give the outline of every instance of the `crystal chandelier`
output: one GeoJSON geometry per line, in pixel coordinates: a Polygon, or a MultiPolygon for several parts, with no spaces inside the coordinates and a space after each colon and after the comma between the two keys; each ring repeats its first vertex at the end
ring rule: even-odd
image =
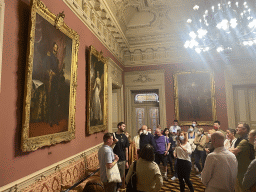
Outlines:
{"type": "Polygon", "coordinates": [[[198,5],[195,5],[193,8],[195,12],[194,16],[190,19],[187,20],[190,32],[189,31],[190,40],[187,40],[184,45],[185,48],[189,48],[194,50],[198,53],[205,52],[212,50],[219,52],[229,53],[236,46],[252,46],[256,45],[256,16],[254,11],[255,9],[255,1],[252,5],[245,1],[241,2],[223,0],[219,3],[209,3],[208,8],[202,12],[198,5]]]}

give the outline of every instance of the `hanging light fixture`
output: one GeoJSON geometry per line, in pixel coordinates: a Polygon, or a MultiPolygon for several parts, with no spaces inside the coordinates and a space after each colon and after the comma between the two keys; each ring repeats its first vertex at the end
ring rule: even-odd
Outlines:
{"type": "Polygon", "coordinates": [[[215,50],[218,52],[230,52],[236,46],[252,46],[256,45],[256,16],[254,11],[255,9],[255,1],[251,6],[245,1],[229,1],[223,0],[219,3],[214,3],[208,4],[208,9],[201,11],[199,6],[195,5],[193,8],[195,12],[194,16],[187,20],[190,32],[189,33],[190,40],[187,40],[184,45],[185,48],[189,48],[194,50],[198,53],[207,52],[211,50],[215,50]]]}

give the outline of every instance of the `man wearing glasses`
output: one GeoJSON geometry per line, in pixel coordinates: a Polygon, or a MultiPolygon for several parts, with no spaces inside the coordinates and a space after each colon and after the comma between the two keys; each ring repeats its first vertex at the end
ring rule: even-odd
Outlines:
{"type": "Polygon", "coordinates": [[[238,171],[236,184],[235,189],[236,192],[244,191],[242,188],[242,183],[245,172],[246,172],[249,165],[252,160],[251,158],[250,160],[250,148],[248,138],[248,134],[250,130],[250,128],[248,124],[244,123],[239,123],[237,128],[236,131],[239,136],[235,144],[235,148],[231,148],[230,150],[234,155],[235,153],[238,163],[238,171]]]}

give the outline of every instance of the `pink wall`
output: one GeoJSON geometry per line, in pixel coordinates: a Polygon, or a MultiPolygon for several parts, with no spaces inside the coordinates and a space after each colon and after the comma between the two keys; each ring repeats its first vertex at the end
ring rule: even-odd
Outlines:
{"type": "Polygon", "coordinates": [[[89,30],[61,0],[43,0],[47,7],[55,14],[64,11],[66,24],[77,32],[80,36],[80,44],[78,58],[78,80],[76,110],[76,138],[70,142],[58,144],[54,146],[45,147],[34,152],[24,153],[20,150],[20,141],[22,125],[23,97],[25,75],[26,55],[28,36],[28,25],[30,14],[29,0],[9,0],[5,2],[5,16],[4,31],[3,54],[2,74],[0,100],[0,125],[0,187],[5,185],[64,159],[76,154],[102,142],[103,133],[95,134],[87,137],[85,133],[86,113],[85,109],[86,107],[86,61],[85,54],[88,47],[92,44],[98,51],[102,50],[105,57],[109,57],[119,64],[119,63],[112,55],[89,30]],[[49,151],[53,154],[48,155],[49,151]]]}
{"type": "MultiPolygon", "coordinates": [[[[130,67],[126,67],[124,72],[135,71],[158,70],[165,70],[165,85],[166,107],[166,114],[167,124],[168,128],[172,124],[174,119],[175,119],[174,100],[174,91],[173,76],[175,72],[179,71],[187,71],[192,69],[197,70],[199,71],[204,69],[209,70],[214,70],[215,78],[215,82],[216,104],[217,118],[221,123],[221,129],[226,130],[228,127],[227,108],[226,103],[225,90],[225,86],[224,73],[221,67],[222,66],[212,66],[210,67],[205,64],[192,63],[188,64],[174,64],[158,65],[146,66],[130,67]]],[[[204,126],[205,130],[206,131],[213,128],[211,127],[213,126],[204,126]]],[[[189,126],[184,126],[184,130],[187,131],[188,127],[189,126]]]]}

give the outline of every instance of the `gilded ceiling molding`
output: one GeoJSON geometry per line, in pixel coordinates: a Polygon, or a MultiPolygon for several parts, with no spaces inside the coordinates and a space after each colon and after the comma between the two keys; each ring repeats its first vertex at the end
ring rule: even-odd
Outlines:
{"type": "Polygon", "coordinates": [[[115,57],[119,61],[123,64],[123,48],[128,48],[128,42],[116,19],[112,13],[109,7],[105,1],[91,0],[90,1],[86,0],[63,0],[67,5],[78,17],[93,33],[103,44],[115,57]]]}

